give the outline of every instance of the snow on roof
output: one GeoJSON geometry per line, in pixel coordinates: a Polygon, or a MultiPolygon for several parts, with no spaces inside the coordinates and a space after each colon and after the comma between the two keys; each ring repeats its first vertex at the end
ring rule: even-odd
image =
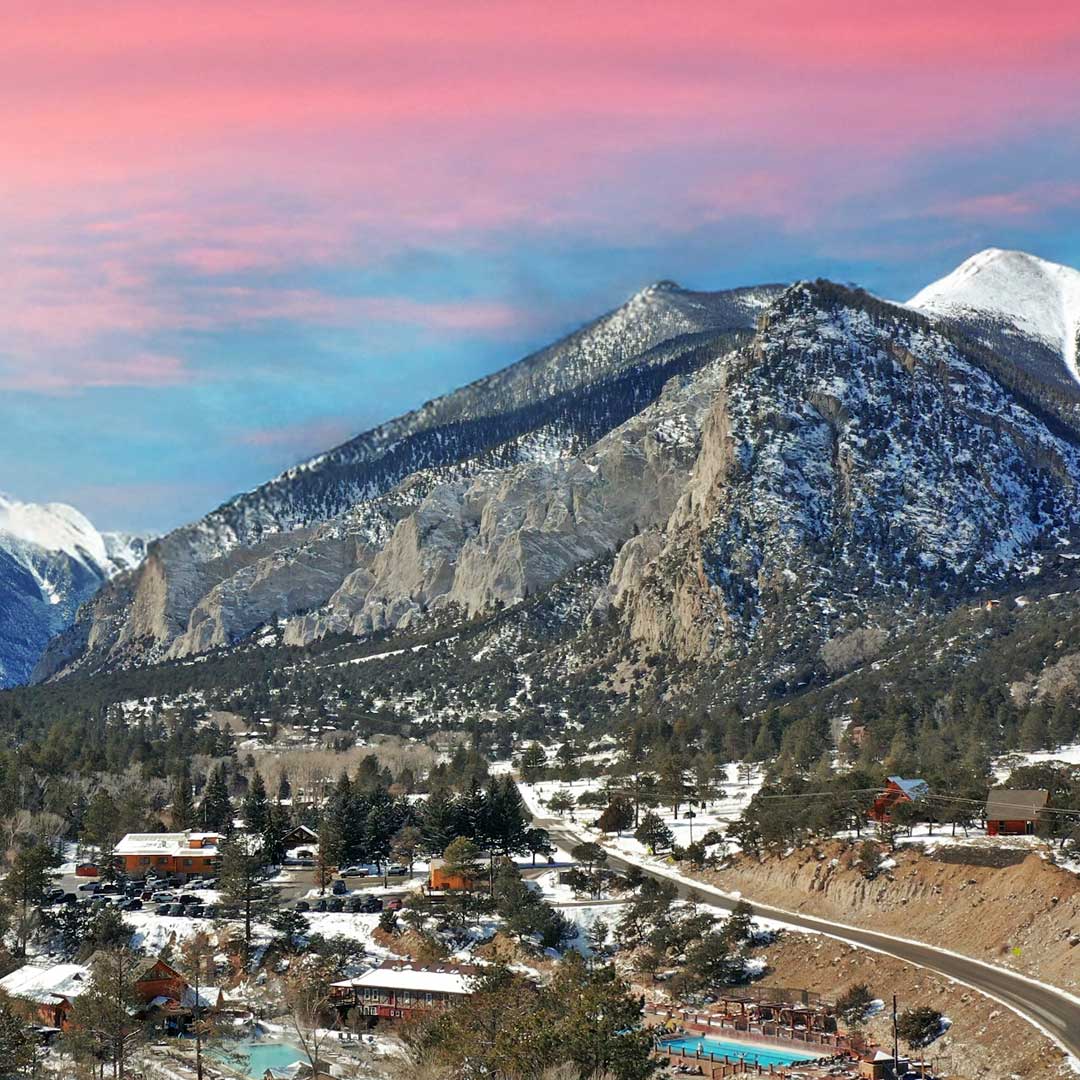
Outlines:
{"type": "Polygon", "coordinates": [[[32,964],[26,965],[10,973],[0,980],[0,988],[10,996],[43,1004],[53,1004],[57,998],[77,998],[90,983],[90,971],[86,966],[72,963],[43,966],[32,964]]]}
{"type": "Polygon", "coordinates": [[[222,838],[220,834],[185,831],[177,833],[130,833],[124,836],[113,849],[113,854],[118,856],[131,855],[195,855],[216,853],[218,843],[222,838]],[[200,842],[200,846],[192,847],[192,841],[200,842]]]}
{"type": "Polygon", "coordinates": [[[466,995],[472,993],[471,980],[473,969],[454,967],[450,965],[438,967],[415,967],[407,965],[391,964],[374,968],[357,978],[331,984],[340,988],[373,988],[445,993],[466,995]]]}

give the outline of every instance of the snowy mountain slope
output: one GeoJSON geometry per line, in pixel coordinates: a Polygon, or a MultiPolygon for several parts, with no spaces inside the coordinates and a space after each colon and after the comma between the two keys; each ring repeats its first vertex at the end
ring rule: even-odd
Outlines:
{"type": "Polygon", "coordinates": [[[237,645],[270,623],[289,645],[307,646],[327,635],[413,632],[517,605],[602,562],[613,567],[607,582],[587,604],[637,650],[746,666],[764,649],[774,677],[782,655],[806,654],[838,629],[878,615],[893,622],[930,614],[986,590],[1016,586],[1052,565],[1049,553],[1080,539],[1080,385],[1069,366],[1072,272],[1016,253],[988,252],[901,306],[826,282],[698,294],[662,282],[545,350],[321,455],[152,544],[144,564],[105,587],[51,646],[35,672],[36,679],[138,666],[237,645]]]}
{"type": "MultiPolygon", "coordinates": [[[[929,320],[857,292],[821,282],[795,286],[771,307],[754,342],[728,363],[727,381],[705,426],[695,473],[661,536],[650,540],[653,553],[636,586],[624,591],[623,612],[632,634],[650,649],[687,657],[733,656],[765,645],[777,653],[812,640],[824,641],[843,620],[931,611],[936,604],[1039,572],[1048,553],[1080,538],[1080,444],[1023,403],[979,362],[983,354],[955,342],[929,320]]],[[[619,560],[635,554],[629,544],[619,560]]]]}
{"type": "Polygon", "coordinates": [[[531,462],[553,462],[586,448],[649,405],[672,377],[692,373],[753,330],[757,316],[783,287],[769,286],[715,293],[692,292],[664,281],[639,292],[621,307],[558,342],[494,374],[387,423],[293,469],[154,543],[133,581],[101,593],[78,627],[51,648],[37,675],[44,678],[72,668],[154,661],[188,648],[229,643],[271,614],[288,615],[317,608],[330,599],[348,572],[361,566],[364,546],[382,542],[439,482],[531,462]]]}
{"type": "Polygon", "coordinates": [[[94,595],[107,579],[138,564],[145,549],[145,540],[127,534],[100,534],[85,516],[71,506],[59,503],[41,504],[24,503],[0,493],[0,686],[25,681],[49,640],[70,625],[79,606],[94,595]]]}
{"type": "Polygon", "coordinates": [[[972,256],[951,273],[926,287],[908,301],[909,306],[926,314],[948,318],[966,326],[991,347],[999,345],[1001,333],[1018,336],[1045,348],[1057,359],[1073,382],[1080,381],[1077,356],[1080,331],[1080,271],[1021,252],[990,248],[972,256]]]}

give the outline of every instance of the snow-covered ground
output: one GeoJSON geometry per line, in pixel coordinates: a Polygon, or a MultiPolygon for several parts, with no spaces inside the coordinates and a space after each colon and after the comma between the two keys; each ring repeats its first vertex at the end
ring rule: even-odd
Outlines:
{"type": "Polygon", "coordinates": [[[995,781],[1004,782],[1013,770],[1026,765],[1044,764],[1050,762],[1060,762],[1072,765],[1080,765],[1080,743],[1049,751],[1021,752],[1007,754],[995,760],[993,767],[995,781]]]}
{"type": "MultiPolygon", "coordinates": [[[[673,815],[671,804],[655,806],[653,810],[671,830],[678,845],[685,846],[693,840],[701,840],[710,829],[723,829],[739,817],[763,782],[761,772],[756,765],[745,779],[745,766],[731,762],[719,770],[717,784],[723,793],[721,797],[709,801],[703,809],[695,802],[692,819],[686,816],[690,804],[680,804],[678,816],[673,815]]],[[[519,790],[530,811],[537,817],[556,817],[547,805],[556,791],[565,791],[575,802],[583,793],[602,790],[608,777],[594,777],[572,781],[544,781],[533,784],[518,781],[519,790]]],[[[569,823],[586,826],[592,829],[603,808],[576,806],[565,820],[569,823]]],[[[644,847],[627,832],[620,837],[609,838],[608,846],[634,856],[646,854],[644,847]]]]}

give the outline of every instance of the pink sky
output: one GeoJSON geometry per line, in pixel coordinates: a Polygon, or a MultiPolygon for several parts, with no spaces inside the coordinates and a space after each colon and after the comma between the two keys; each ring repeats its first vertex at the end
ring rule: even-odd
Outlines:
{"type": "MultiPolygon", "coordinates": [[[[868,286],[910,288],[985,244],[1015,237],[1052,256],[1077,249],[1071,222],[1080,221],[1080,3],[953,0],[861,5],[848,2],[453,2],[60,2],[43,6],[0,0],[0,241],[0,390],[25,395],[22,431],[41,426],[32,397],[94,393],[104,414],[122,407],[117,389],[145,390],[147,416],[181,447],[183,419],[196,409],[208,426],[252,410],[250,448],[281,447],[281,459],[322,448],[310,440],[397,410],[517,356],[649,279],[690,273],[701,287],[765,278],[892,267],[868,286]],[[289,364],[314,372],[302,402],[288,385],[289,364]]],[[[70,461],[16,433],[0,454],[34,453],[62,476],[70,461]]],[[[266,460],[222,481],[223,491],[258,480],[266,460]]],[[[211,428],[190,435],[193,456],[214,444],[211,428]]]]}

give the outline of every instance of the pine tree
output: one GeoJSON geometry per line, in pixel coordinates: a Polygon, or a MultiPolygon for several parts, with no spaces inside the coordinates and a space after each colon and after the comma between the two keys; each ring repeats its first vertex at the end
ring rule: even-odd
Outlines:
{"type": "Polygon", "coordinates": [[[426,855],[440,855],[457,834],[458,815],[452,799],[444,790],[431,793],[424,805],[420,820],[421,842],[421,849],[426,855]]]}
{"type": "Polygon", "coordinates": [[[279,778],[277,794],[277,800],[280,802],[292,799],[292,793],[291,784],[287,772],[282,770],[279,778]]]}
{"type": "Polygon", "coordinates": [[[203,827],[208,830],[213,830],[224,833],[231,832],[234,815],[224,764],[218,764],[211,773],[203,795],[200,811],[203,827]]]}
{"type": "Polygon", "coordinates": [[[251,834],[261,836],[265,833],[269,819],[269,802],[265,785],[262,775],[257,770],[253,776],[246,796],[243,803],[242,811],[246,830],[251,834]]]}
{"type": "Polygon", "coordinates": [[[262,878],[263,856],[248,836],[232,836],[224,841],[221,847],[221,861],[218,880],[218,885],[224,904],[239,911],[244,923],[244,956],[245,962],[249,959],[253,923],[261,915],[270,909],[272,897],[262,878]]]}
{"type": "Polygon", "coordinates": [[[171,804],[172,808],[172,824],[175,829],[180,830],[191,828],[196,820],[196,815],[192,792],[192,780],[189,764],[185,762],[180,773],[175,779],[172,790],[171,804]]]}

